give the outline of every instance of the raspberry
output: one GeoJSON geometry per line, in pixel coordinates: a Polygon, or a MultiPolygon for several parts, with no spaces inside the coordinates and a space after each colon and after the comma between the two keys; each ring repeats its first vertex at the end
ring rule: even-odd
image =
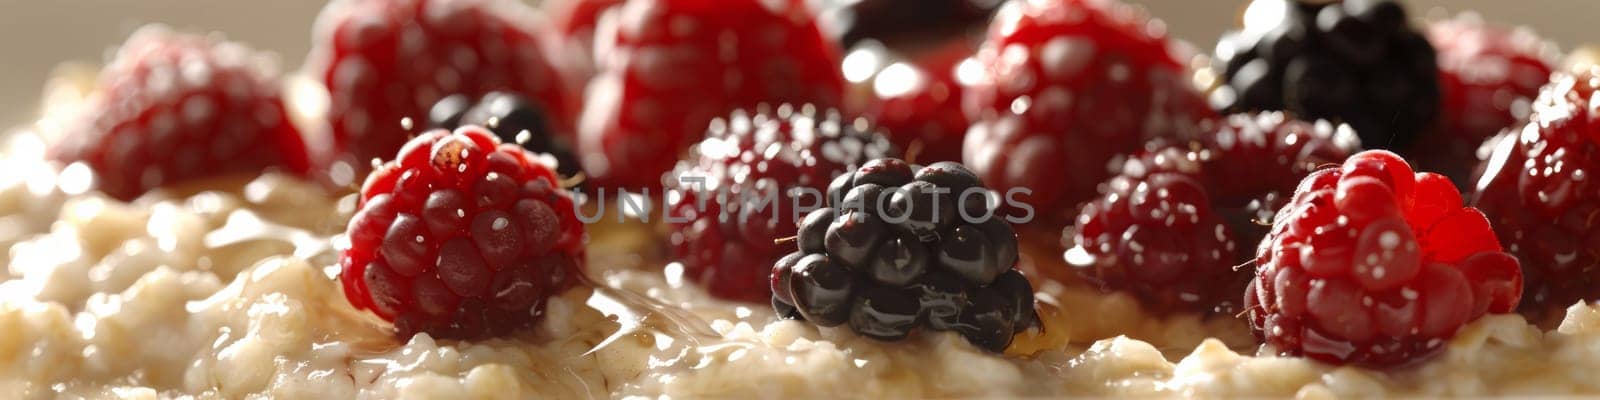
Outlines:
{"type": "MultiPolygon", "coordinates": [[[[958,66],[970,59],[974,44],[965,40],[954,40],[937,49],[912,55],[910,59],[890,63],[871,77],[871,97],[861,116],[877,123],[887,134],[891,142],[903,149],[921,148],[915,159],[928,162],[960,160],[963,139],[971,122],[961,110],[962,87],[957,78],[958,66]]],[[[863,47],[851,52],[852,56],[868,51],[874,59],[894,59],[894,55],[880,47],[863,47]]]]}
{"type": "Polygon", "coordinates": [[[568,138],[556,134],[550,126],[546,112],[524,98],[515,94],[500,92],[490,92],[474,103],[461,95],[450,96],[435,104],[429,112],[429,125],[436,128],[454,129],[463,125],[475,125],[489,129],[504,143],[519,143],[524,149],[541,154],[549,154],[557,160],[557,170],[562,176],[573,177],[579,172],[578,164],[572,153],[568,138]]]}
{"type": "Polygon", "coordinates": [[[1508,134],[1497,141],[1492,154],[1483,164],[1483,176],[1479,179],[1474,204],[1489,216],[1503,245],[1522,262],[1528,283],[1523,302],[1523,312],[1535,318],[1565,315],[1561,310],[1578,301],[1600,298],[1600,241],[1600,185],[1595,184],[1593,174],[1600,169],[1600,111],[1595,110],[1600,67],[1591,66],[1577,74],[1559,73],[1550,84],[1545,86],[1534,103],[1532,119],[1518,134],[1508,134]]]}
{"type": "Polygon", "coordinates": [[[1414,173],[1409,165],[1393,153],[1379,150],[1352,155],[1339,169],[1322,169],[1307,177],[1274,222],[1270,235],[1258,248],[1256,277],[1244,295],[1249,319],[1257,334],[1283,354],[1304,356],[1329,363],[1395,366],[1419,360],[1438,351],[1461,327],[1487,313],[1506,313],[1515,309],[1522,294],[1522,277],[1517,259],[1502,251],[1488,220],[1476,208],[1463,207],[1460,193],[1445,177],[1431,173],[1414,173]]]}
{"type": "Polygon", "coordinates": [[[975,122],[965,139],[962,159],[990,185],[1003,193],[1019,187],[1033,190],[1024,200],[1043,214],[1037,217],[1049,228],[1070,224],[1078,204],[1094,196],[1096,186],[1110,177],[1113,158],[1136,151],[1151,138],[1185,139],[1198,136],[1206,120],[1214,116],[1189,80],[1184,64],[1190,57],[1185,48],[1167,40],[1163,25],[1136,8],[1116,1],[1090,0],[1010,1],[997,13],[987,41],[977,53],[980,75],[964,95],[965,108],[975,122]]]}
{"type": "Polygon", "coordinates": [[[111,196],[128,201],[152,189],[179,182],[234,173],[257,173],[272,167],[303,175],[311,169],[301,134],[287,117],[274,74],[259,55],[239,44],[190,34],[172,32],[164,26],[146,26],[132,35],[98,77],[96,92],[91,95],[78,118],[66,127],[62,136],[49,147],[49,158],[64,163],[82,162],[96,174],[99,189],[111,196]]]}
{"type": "Polygon", "coordinates": [[[587,82],[594,74],[596,58],[594,54],[595,34],[602,17],[606,12],[622,4],[625,0],[553,0],[542,3],[542,7],[549,11],[553,29],[562,39],[559,47],[564,50],[564,55],[568,62],[567,68],[573,71],[571,75],[580,82],[587,82]]]}
{"type": "Polygon", "coordinates": [[[477,338],[503,335],[532,323],[542,314],[545,300],[572,285],[584,261],[584,228],[578,221],[570,194],[559,187],[554,172],[516,145],[502,144],[487,129],[466,125],[453,131],[433,130],[409,141],[394,159],[377,167],[362,186],[358,211],[348,225],[349,248],[341,253],[341,280],[347,299],[357,308],[369,310],[393,324],[402,339],[423,332],[438,338],[477,338]]]}
{"type": "Polygon", "coordinates": [[[519,94],[547,110],[555,132],[571,132],[577,108],[577,89],[552,64],[535,11],[511,0],[339,0],[331,3],[318,15],[307,70],[325,83],[331,97],[327,120],[338,155],[334,162],[348,164],[358,170],[368,167],[368,160],[394,154],[411,134],[401,121],[407,117],[420,124],[436,101],[456,93],[475,99],[494,90],[519,94]]]}
{"type": "Polygon", "coordinates": [[[1419,147],[1430,150],[1412,155],[1421,167],[1439,171],[1461,185],[1466,185],[1469,175],[1480,160],[1478,150],[1485,140],[1526,120],[1529,104],[1550,76],[1558,50],[1528,29],[1514,29],[1485,23],[1475,14],[1468,13],[1428,25],[1428,37],[1437,52],[1442,99],[1440,124],[1421,139],[1419,147]]]}
{"type": "Polygon", "coordinates": [[[1038,324],[1031,285],[1015,267],[1018,259],[1018,242],[1011,226],[989,208],[984,195],[987,190],[973,173],[958,163],[942,162],[918,168],[897,159],[872,160],[855,171],[841,175],[830,184],[829,207],[810,212],[799,229],[799,251],[779,259],[772,271],[774,309],[785,317],[802,319],[820,326],[848,325],[856,334],[883,341],[900,341],[919,327],[957,332],[975,346],[995,353],[1006,349],[1015,334],[1038,324]]]}
{"type": "Polygon", "coordinates": [[[1400,4],[1391,0],[1350,0],[1329,2],[1317,0],[1256,0],[1247,8],[1243,30],[1226,34],[1217,45],[1216,60],[1226,85],[1213,93],[1212,104],[1225,111],[1284,110],[1306,119],[1325,119],[1349,124],[1357,131],[1366,147],[1392,149],[1405,152],[1438,115],[1440,98],[1435,51],[1425,38],[1408,26],[1406,12],[1400,4]]]}
{"type": "Polygon", "coordinates": [[[780,105],[775,112],[761,107],[753,114],[735,110],[729,117],[714,120],[705,140],[690,148],[689,156],[669,175],[665,186],[677,188],[684,196],[670,198],[672,255],[684,264],[687,275],[717,297],[755,302],[766,301],[770,296],[768,268],[786,253],[774,240],[796,235],[795,206],[820,203],[820,195],[833,177],[852,170],[869,160],[890,155],[894,151],[883,137],[842,121],[837,111],[816,112],[813,106],[780,105]],[[816,191],[809,203],[795,203],[805,197],[790,197],[791,191],[802,188],[816,191]],[[775,200],[771,205],[757,205],[765,195],[775,200]]]}
{"type": "Polygon", "coordinates": [[[638,0],[625,3],[617,9],[621,23],[597,33],[597,48],[607,49],[600,60],[600,74],[592,83],[582,119],[578,148],[586,173],[597,186],[636,190],[656,185],[688,146],[699,140],[707,123],[736,109],[752,109],[761,104],[813,104],[823,108],[840,107],[843,87],[838,50],[823,38],[803,2],[792,0],[638,0]]]}
{"type": "Polygon", "coordinates": [[[1266,230],[1255,221],[1268,221],[1297,183],[1319,165],[1341,161],[1354,151],[1354,134],[1324,122],[1314,123],[1286,119],[1281,112],[1229,115],[1217,133],[1189,147],[1171,147],[1134,158],[1106,186],[1101,196],[1084,207],[1071,238],[1076,247],[1067,252],[1066,259],[1082,277],[1106,290],[1128,290],[1157,312],[1199,311],[1230,314],[1239,310],[1237,299],[1249,279],[1249,273],[1234,268],[1249,261],[1249,246],[1259,242],[1266,230]]]}
{"type": "Polygon", "coordinates": [[[545,7],[550,10],[554,30],[566,36],[570,39],[581,39],[587,36],[591,42],[598,22],[602,14],[608,10],[625,2],[624,0],[555,0],[544,3],[545,7]]]}

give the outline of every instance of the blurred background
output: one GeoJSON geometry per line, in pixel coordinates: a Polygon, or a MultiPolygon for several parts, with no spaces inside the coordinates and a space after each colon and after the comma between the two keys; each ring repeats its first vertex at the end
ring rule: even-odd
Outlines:
{"type": "MultiPolygon", "coordinates": [[[[186,30],[223,32],[228,38],[279,54],[282,71],[297,69],[310,45],[310,27],[323,2],[315,0],[141,0],[137,1],[79,0],[0,0],[0,78],[0,127],[21,123],[33,118],[44,82],[53,67],[64,61],[100,62],[108,51],[139,26],[149,23],[163,23],[186,30]]],[[[1423,16],[1474,10],[1493,22],[1531,26],[1542,35],[1558,43],[1565,52],[1582,43],[1600,43],[1600,34],[1593,25],[1600,14],[1600,0],[1405,0],[1414,15],[1423,16]]],[[[1234,25],[1245,0],[1129,0],[1144,5],[1154,15],[1165,20],[1174,36],[1209,52],[1219,35],[1234,25]]]]}

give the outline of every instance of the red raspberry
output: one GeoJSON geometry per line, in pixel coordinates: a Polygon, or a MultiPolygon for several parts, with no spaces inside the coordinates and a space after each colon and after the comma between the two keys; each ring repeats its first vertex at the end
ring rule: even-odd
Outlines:
{"type": "Polygon", "coordinates": [[[554,29],[569,40],[574,40],[592,45],[597,23],[604,12],[625,2],[624,0],[551,0],[544,5],[550,12],[554,29]]]}
{"type": "Polygon", "coordinates": [[[688,276],[717,297],[754,302],[767,302],[770,297],[769,273],[775,262],[795,246],[775,244],[776,239],[796,236],[795,206],[823,207],[824,193],[833,178],[870,160],[893,156],[893,148],[884,137],[844,121],[836,110],[819,112],[809,105],[797,109],[785,103],[773,111],[761,107],[752,115],[741,110],[713,121],[705,140],[690,148],[689,154],[668,177],[667,186],[677,188],[684,196],[669,196],[672,255],[683,263],[688,276]],[[775,202],[764,209],[740,210],[741,205],[755,205],[762,196],[773,196],[775,202]],[[816,197],[791,195],[791,189],[812,189],[816,197]]]}
{"type": "Polygon", "coordinates": [[[1514,29],[1485,23],[1475,14],[1470,13],[1430,24],[1427,34],[1437,53],[1442,98],[1440,123],[1435,130],[1424,136],[1420,148],[1431,149],[1414,155],[1421,167],[1439,171],[1464,186],[1473,169],[1481,159],[1477,154],[1485,140],[1505,129],[1514,127],[1525,121],[1528,109],[1527,105],[1550,76],[1558,50],[1554,44],[1543,40],[1525,27],[1514,29]]]}
{"type": "Polygon", "coordinates": [[[306,147],[296,127],[288,120],[274,73],[262,57],[240,44],[189,34],[175,33],[162,26],[148,26],[134,33],[100,74],[96,91],[88,100],[81,114],[50,147],[50,158],[64,163],[82,162],[96,173],[100,190],[126,201],[155,188],[178,182],[233,173],[258,173],[273,166],[301,175],[310,170],[306,147]]]}
{"type": "Polygon", "coordinates": [[[553,29],[561,38],[560,47],[567,62],[565,67],[571,70],[571,76],[581,82],[587,82],[595,73],[595,32],[603,14],[607,11],[623,3],[625,0],[554,0],[543,3],[544,9],[548,10],[551,17],[553,29]]]}
{"type": "Polygon", "coordinates": [[[1190,81],[1184,64],[1191,53],[1167,39],[1163,24],[1136,8],[1114,0],[1011,1],[996,14],[988,39],[976,56],[982,73],[965,94],[965,108],[975,122],[965,141],[963,159],[989,186],[1002,193],[1014,188],[1028,188],[1034,192],[1023,200],[1039,211],[1046,228],[1069,224],[1078,204],[1094,196],[1095,186],[1109,178],[1114,157],[1134,152],[1150,138],[1192,138],[1203,129],[1203,121],[1214,115],[1190,81]]]}
{"type": "Polygon", "coordinates": [[[421,332],[444,338],[472,338],[501,335],[534,322],[542,313],[545,300],[571,285],[583,263],[584,228],[577,219],[572,198],[559,185],[552,169],[515,144],[502,144],[491,132],[476,126],[464,126],[453,131],[433,130],[407,142],[395,158],[371,172],[362,188],[359,210],[348,225],[349,248],[341,254],[341,279],[347,299],[359,309],[367,309],[394,323],[401,338],[421,332]]]}
{"type": "Polygon", "coordinates": [[[1502,251],[1488,220],[1476,209],[1462,206],[1461,194],[1445,177],[1431,173],[1415,173],[1398,155],[1385,151],[1367,151],[1348,158],[1340,168],[1319,170],[1303,180],[1290,203],[1279,214],[1269,235],[1257,251],[1256,277],[1244,295],[1249,318],[1258,335],[1285,355],[1301,355],[1329,363],[1392,366],[1409,363],[1435,353],[1458,329],[1485,314],[1514,311],[1522,294],[1522,277],[1517,259],[1502,251]]]}
{"type": "MultiPolygon", "coordinates": [[[[892,142],[900,148],[910,150],[915,143],[922,150],[915,157],[917,162],[960,161],[963,139],[971,122],[961,110],[962,87],[958,80],[958,68],[967,61],[969,70],[977,65],[969,61],[974,50],[973,43],[966,40],[954,40],[935,50],[913,56],[912,60],[891,63],[872,78],[872,95],[863,115],[884,130],[892,142]]],[[[887,51],[862,49],[856,51],[878,51],[876,57],[889,58],[887,51]]]]}
{"type": "Polygon", "coordinates": [[[1102,196],[1088,203],[1079,216],[1073,240],[1077,247],[1068,251],[1066,259],[1080,275],[1108,290],[1128,290],[1157,312],[1193,311],[1231,313],[1238,311],[1237,297],[1249,280],[1249,274],[1234,267],[1248,262],[1251,247],[1267,232],[1255,221],[1268,221],[1297,183],[1318,166],[1341,161],[1354,151],[1357,138],[1346,127],[1336,131],[1331,124],[1287,120],[1281,112],[1228,116],[1217,133],[1186,148],[1173,147],[1140,156],[1126,163],[1121,174],[1109,181],[1102,196]]]}
{"type": "Polygon", "coordinates": [[[586,172],[598,186],[639,189],[656,185],[688,146],[700,139],[708,121],[739,108],[755,108],[758,104],[811,103],[821,107],[840,107],[843,86],[838,50],[822,36],[802,0],[636,0],[620,5],[618,27],[597,33],[597,49],[601,49],[600,74],[591,84],[581,123],[578,149],[586,172]]]}
{"type": "Polygon", "coordinates": [[[331,95],[328,120],[339,161],[359,170],[367,168],[369,159],[386,157],[401,147],[412,133],[401,122],[407,117],[419,125],[427,120],[429,109],[440,99],[455,94],[475,99],[495,90],[519,94],[545,108],[557,132],[570,132],[577,107],[576,87],[555,68],[536,12],[512,0],[341,0],[330,3],[318,16],[307,70],[322,80],[331,95]]]}
{"type": "Polygon", "coordinates": [[[1577,75],[1561,73],[1543,89],[1533,106],[1532,121],[1517,134],[1508,134],[1498,140],[1491,157],[1483,164],[1484,176],[1479,179],[1474,205],[1483,209],[1493,223],[1503,245],[1522,261],[1528,284],[1523,303],[1524,312],[1537,319],[1545,314],[1564,315],[1560,310],[1580,300],[1600,300],[1600,233],[1600,185],[1594,182],[1594,173],[1600,172],[1600,113],[1596,87],[1600,85],[1600,66],[1592,66],[1577,75]]]}

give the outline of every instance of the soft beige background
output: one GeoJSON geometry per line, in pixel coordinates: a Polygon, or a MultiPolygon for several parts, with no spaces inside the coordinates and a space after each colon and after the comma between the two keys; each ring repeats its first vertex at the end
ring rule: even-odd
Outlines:
{"type": "MultiPolygon", "coordinates": [[[[140,24],[159,22],[186,29],[223,31],[230,38],[280,53],[285,71],[297,67],[309,46],[310,23],[324,2],[313,0],[0,0],[0,127],[32,119],[43,81],[54,65],[65,60],[100,61],[104,53],[140,24]]],[[[1478,10],[1490,20],[1534,26],[1539,32],[1558,41],[1565,50],[1583,42],[1600,42],[1600,30],[1593,25],[1600,16],[1600,0],[1408,0],[1414,13],[1422,14],[1442,6],[1454,10],[1478,10]]],[[[1141,0],[1153,13],[1165,20],[1176,36],[1209,50],[1216,37],[1234,23],[1234,17],[1244,0],[1141,0]]]]}

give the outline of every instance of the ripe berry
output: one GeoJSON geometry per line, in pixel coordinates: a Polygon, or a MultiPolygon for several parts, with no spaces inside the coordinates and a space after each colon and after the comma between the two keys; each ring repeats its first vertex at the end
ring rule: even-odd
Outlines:
{"type": "MultiPolygon", "coordinates": [[[[980,348],[997,352],[1008,346],[1014,334],[1036,324],[1031,284],[1014,268],[1018,259],[1016,235],[1008,224],[984,203],[971,207],[983,211],[972,216],[962,213],[933,226],[904,217],[912,210],[881,209],[873,211],[831,196],[828,208],[814,210],[801,226],[801,250],[779,260],[773,267],[773,276],[775,312],[786,313],[792,306],[807,320],[824,327],[845,324],[862,336],[888,341],[902,340],[918,327],[955,331],[980,348]],[[806,243],[816,236],[824,237],[821,250],[806,243]]],[[[926,167],[909,167],[899,159],[877,159],[835,180],[831,192],[870,186],[897,188],[902,191],[879,191],[881,199],[914,189],[953,189],[939,184],[955,182],[961,187],[985,190],[965,167],[953,162],[926,167]]],[[[922,206],[952,209],[962,206],[952,198],[951,202],[922,206]]]]}
{"type": "Polygon", "coordinates": [[[1174,147],[1138,156],[1124,164],[1123,172],[1106,184],[1103,195],[1085,206],[1070,239],[1076,245],[1064,257],[1080,276],[1106,290],[1127,290],[1156,312],[1213,312],[1231,315],[1239,310],[1238,296],[1249,279],[1249,273],[1235,268],[1251,259],[1250,250],[1267,232],[1258,221],[1270,221],[1302,178],[1319,166],[1340,161],[1354,151],[1355,134],[1323,122],[1313,123],[1287,119],[1281,112],[1230,115],[1215,134],[1186,148],[1174,147]]]}
{"type": "Polygon", "coordinates": [[[321,79],[329,91],[328,127],[340,154],[335,162],[346,163],[358,170],[367,168],[369,159],[385,157],[398,150],[411,134],[401,121],[407,117],[419,125],[428,115],[429,109],[439,100],[456,93],[473,99],[493,91],[513,92],[539,104],[556,132],[571,132],[577,108],[577,87],[551,63],[553,50],[546,47],[535,11],[517,2],[502,0],[339,0],[328,5],[318,17],[307,71],[321,79]]]}
{"type": "Polygon", "coordinates": [[[454,129],[463,125],[475,125],[489,129],[504,143],[518,143],[525,149],[538,154],[549,154],[557,159],[557,170],[561,175],[571,177],[579,172],[579,166],[573,155],[567,137],[556,134],[552,128],[547,113],[537,105],[516,94],[501,92],[490,92],[474,102],[461,95],[454,95],[441,100],[430,109],[428,123],[435,128],[454,129]]]}
{"type": "Polygon", "coordinates": [[[726,0],[642,0],[625,2],[617,10],[623,22],[608,31],[597,32],[597,48],[608,49],[599,61],[600,74],[591,82],[580,129],[579,150],[585,171],[597,186],[625,188],[636,191],[657,185],[663,173],[669,171],[683,150],[700,139],[708,122],[735,109],[752,109],[762,104],[811,103],[821,108],[842,107],[843,80],[839,69],[840,55],[831,43],[824,40],[809,13],[800,1],[726,0]]]}
{"type": "MultiPolygon", "coordinates": [[[[666,178],[665,187],[678,189],[682,196],[668,196],[672,234],[669,239],[673,256],[684,265],[688,276],[717,297],[757,302],[769,297],[768,268],[788,251],[773,241],[797,235],[795,207],[816,207],[822,202],[821,193],[832,177],[894,151],[882,136],[841,120],[838,111],[816,111],[814,107],[781,105],[774,111],[762,106],[754,114],[736,110],[729,117],[713,120],[704,140],[690,148],[689,155],[666,178]],[[795,190],[812,190],[810,195],[793,194],[795,190]]],[[[817,228],[799,233],[800,246],[820,250],[825,239],[817,228]]],[[[825,222],[813,217],[798,222],[801,226],[826,225],[833,220],[830,216],[825,222]]]]}
{"type": "Polygon", "coordinates": [[[853,80],[860,78],[869,95],[861,116],[877,123],[896,146],[905,149],[919,148],[916,158],[922,161],[960,161],[963,139],[971,123],[961,108],[963,89],[957,72],[962,64],[971,69],[977,65],[970,59],[975,50],[975,42],[961,36],[930,50],[913,53],[892,53],[879,46],[864,46],[853,50],[845,63],[846,77],[853,80]],[[862,66],[850,61],[862,58],[879,60],[878,65],[862,66]],[[851,68],[867,68],[865,73],[851,68]]]}
{"type": "Polygon", "coordinates": [[[568,62],[567,67],[573,70],[572,76],[584,82],[593,77],[596,68],[595,45],[595,35],[603,15],[625,2],[624,0],[550,0],[542,3],[541,7],[549,12],[553,30],[561,40],[559,46],[568,62]]]}
{"type": "Polygon", "coordinates": [[[50,159],[64,163],[83,162],[96,174],[98,188],[114,198],[129,200],[152,189],[179,182],[234,173],[256,173],[275,167],[297,174],[307,174],[311,169],[306,148],[297,128],[288,120],[272,68],[251,50],[238,44],[195,35],[173,32],[162,26],[147,26],[132,35],[98,77],[97,88],[84,105],[79,117],[71,122],[49,150],[50,159]]]}
{"type": "Polygon", "coordinates": [[[554,0],[543,3],[544,8],[548,10],[553,24],[552,28],[569,39],[579,42],[587,42],[592,48],[594,31],[602,15],[609,10],[625,2],[625,0],[554,0]]]}
{"type": "Polygon", "coordinates": [[[1518,131],[1496,139],[1493,153],[1483,164],[1474,204],[1487,214],[1505,248],[1522,262],[1527,281],[1522,311],[1536,319],[1565,315],[1563,310],[1577,301],[1600,298],[1595,289],[1600,285],[1600,214],[1600,184],[1594,183],[1594,173],[1600,170],[1600,112],[1595,109],[1600,67],[1591,66],[1576,74],[1560,73],[1541,92],[1534,104],[1531,122],[1518,131]]]}
{"type": "MultiPolygon", "coordinates": [[[[1116,1],[1048,0],[1007,2],[996,15],[987,40],[977,53],[978,78],[964,93],[967,114],[975,120],[965,139],[962,158],[984,181],[1002,193],[1021,187],[1033,192],[1020,198],[1041,214],[1036,217],[1047,228],[1069,224],[1078,204],[1094,196],[1095,186],[1109,178],[1112,159],[1134,151],[1151,138],[1184,139],[1196,137],[1212,114],[1196,89],[1189,82],[1185,64],[1190,56],[1186,49],[1168,40],[1161,24],[1134,7],[1116,1]]],[[[1021,210],[1010,212],[1020,217],[1021,210]]]]}
{"type": "Polygon", "coordinates": [[[859,0],[855,1],[827,1],[839,5],[826,8],[823,13],[826,26],[846,49],[869,39],[902,51],[939,43],[948,38],[965,36],[976,30],[981,30],[1002,2],[997,0],[859,0]]]}
{"type": "Polygon", "coordinates": [[[1217,46],[1216,59],[1226,85],[1213,93],[1212,103],[1226,112],[1285,110],[1305,119],[1324,119],[1351,125],[1369,148],[1395,149],[1404,152],[1438,117],[1440,95],[1434,49],[1422,35],[1409,28],[1403,7],[1393,0],[1348,0],[1331,2],[1307,0],[1255,0],[1247,10],[1244,29],[1224,35],[1217,46]]]}
{"type": "Polygon", "coordinates": [[[1427,36],[1437,52],[1441,94],[1440,124],[1420,140],[1419,147],[1429,150],[1412,154],[1421,167],[1438,171],[1461,185],[1466,185],[1472,170],[1480,161],[1479,150],[1485,140],[1506,129],[1520,126],[1526,119],[1531,101],[1550,76],[1557,51],[1555,44],[1545,41],[1526,28],[1510,28],[1486,23],[1475,14],[1467,13],[1450,19],[1431,23],[1428,27],[1427,36]]]}
{"type": "Polygon", "coordinates": [[[1329,363],[1395,366],[1418,360],[1434,353],[1463,326],[1486,313],[1513,312],[1522,294],[1522,277],[1517,260],[1501,250],[1487,219],[1476,209],[1462,206],[1461,194],[1442,175],[1415,172],[1396,155],[1385,151],[1366,151],[1348,158],[1339,169],[1321,169],[1305,179],[1277,218],[1269,235],[1258,250],[1256,275],[1244,298],[1253,329],[1283,354],[1301,355],[1329,363]]]}
{"type": "Polygon", "coordinates": [[[493,134],[477,126],[464,126],[453,131],[433,130],[409,141],[394,159],[376,168],[363,185],[358,210],[348,226],[349,247],[341,255],[341,280],[347,299],[359,309],[366,309],[393,323],[401,338],[422,332],[441,338],[476,338],[502,335],[535,322],[542,313],[545,300],[571,286],[584,260],[582,243],[584,231],[575,214],[573,201],[550,168],[516,145],[502,144],[493,134]]]}

